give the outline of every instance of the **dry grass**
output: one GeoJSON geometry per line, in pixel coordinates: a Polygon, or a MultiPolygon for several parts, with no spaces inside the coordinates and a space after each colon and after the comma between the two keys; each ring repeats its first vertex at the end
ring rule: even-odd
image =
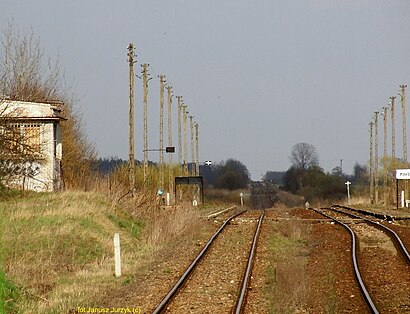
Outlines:
{"type": "Polygon", "coordinates": [[[305,272],[305,266],[308,254],[307,239],[309,232],[309,226],[306,224],[292,220],[293,221],[282,221],[275,224],[270,243],[272,265],[268,271],[268,275],[270,284],[266,290],[267,298],[271,300],[271,313],[294,313],[303,308],[306,299],[307,283],[307,275],[305,272]]]}
{"type": "Polygon", "coordinates": [[[67,312],[69,308],[74,306],[73,302],[86,302],[102,291],[116,284],[113,274],[113,256],[112,239],[115,232],[121,232],[124,262],[123,271],[126,275],[138,264],[139,258],[143,253],[142,249],[135,249],[139,240],[126,228],[120,226],[108,217],[120,217],[124,214],[111,208],[108,200],[102,196],[94,193],[67,192],[69,193],[40,195],[30,198],[1,204],[5,227],[3,237],[4,268],[7,276],[19,287],[21,297],[17,300],[19,312],[24,313],[42,313],[67,312]]]}
{"type": "MultiPolygon", "coordinates": [[[[17,287],[18,294],[13,294],[9,309],[13,309],[12,313],[65,313],[79,306],[97,306],[101,296],[121,286],[131,283],[135,275],[155,259],[164,255],[164,250],[175,238],[192,237],[201,227],[200,215],[209,210],[205,207],[195,209],[182,199],[182,204],[176,208],[161,209],[158,205],[153,186],[140,187],[134,200],[128,193],[120,172],[111,177],[97,180],[93,183],[94,192],[66,192],[58,194],[33,194],[23,199],[12,199],[0,202],[0,212],[4,222],[3,241],[4,269],[7,279],[17,287]],[[122,269],[123,276],[119,279],[114,278],[113,247],[113,236],[116,231],[121,233],[122,269]]],[[[190,188],[183,190],[183,194],[190,196],[190,188]]]]}
{"type": "MultiPolygon", "coordinates": [[[[158,186],[158,169],[153,166],[149,168],[150,177],[148,184],[142,184],[142,167],[136,168],[137,186],[136,198],[132,198],[129,192],[127,167],[119,168],[109,176],[96,178],[87,184],[88,192],[73,191],[56,194],[30,194],[25,198],[11,198],[0,202],[0,213],[2,217],[3,245],[1,252],[4,258],[4,271],[7,281],[13,289],[13,293],[9,293],[8,310],[12,313],[65,313],[79,306],[97,306],[102,295],[106,295],[109,291],[131,283],[135,275],[153,261],[166,255],[166,249],[176,239],[191,239],[202,228],[200,215],[210,210],[207,206],[193,208],[189,203],[195,191],[192,187],[183,187],[177,197],[182,196],[177,207],[161,209],[156,193],[158,186]],[[120,231],[121,239],[122,267],[123,276],[119,279],[114,278],[113,245],[113,234],[120,231]]],[[[177,175],[180,168],[175,167],[170,170],[177,175]]],[[[0,289],[4,281],[0,272],[0,289]]],[[[165,186],[169,185],[165,175],[165,186]]]]}

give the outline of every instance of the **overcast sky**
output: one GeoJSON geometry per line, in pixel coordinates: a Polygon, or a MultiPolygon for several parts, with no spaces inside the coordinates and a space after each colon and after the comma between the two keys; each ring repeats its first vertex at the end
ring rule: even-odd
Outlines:
{"type": "MultiPolygon", "coordinates": [[[[320,165],[329,172],[343,160],[343,171],[350,174],[355,163],[367,164],[369,153],[369,136],[368,125],[374,112],[387,104],[391,95],[397,95],[400,83],[410,83],[410,0],[207,0],[134,0],[130,1],[52,0],[25,1],[17,0],[1,0],[0,25],[3,29],[11,19],[21,31],[33,30],[39,37],[46,54],[53,58],[59,56],[68,80],[76,83],[75,91],[81,98],[77,106],[83,114],[89,139],[94,142],[101,157],[115,156],[124,158],[128,156],[128,82],[127,44],[135,43],[137,56],[136,73],[140,72],[140,64],[149,62],[151,77],[149,93],[149,147],[159,147],[159,74],[165,74],[176,95],[182,95],[200,130],[200,160],[218,161],[234,158],[243,162],[251,172],[253,179],[258,179],[268,170],[286,170],[290,167],[289,156],[293,144],[304,142],[313,144],[318,150],[320,165]]],[[[136,158],[142,159],[142,82],[136,78],[136,158]]],[[[401,157],[401,111],[396,111],[397,155],[401,157]]],[[[176,127],[176,101],[174,97],[173,123],[176,127]]],[[[158,160],[158,153],[151,153],[149,159],[158,160]]]]}

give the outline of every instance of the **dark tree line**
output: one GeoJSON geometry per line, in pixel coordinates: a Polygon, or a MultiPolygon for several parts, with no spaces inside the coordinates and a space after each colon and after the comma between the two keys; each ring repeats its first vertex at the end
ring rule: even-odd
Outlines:
{"type": "MultiPolygon", "coordinates": [[[[232,159],[226,160],[214,165],[200,165],[200,175],[203,176],[205,183],[209,186],[217,188],[233,190],[238,189],[246,188],[250,180],[250,175],[246,166],[238,160],[232,159]]],[[[94,169],[101,173],[106,174],[114,170],[118,167],[127,163],[127,161],[117,158],[99,158],[94,164],[94,169]]]]}
{"type": "Polygon", "coordinates": [[[319,158],[315,148],[312,144],[300,143],[293,146],[290,158],[292,165],[285,173],[282,178],[283,188],[295,194],[303,195],[307,201],[311,201],[315,199],[330,200],[339,200],[346,197],[346,187],[345,182],[348,180],[352,182],[354,186],[360,187],[366,185],[368,181],[368,168],[357,163],[354,167],[352,176],[348,176],[342,173],[341,167],[335,167],[331,173],[325,173],[323,169],[319,166],[319,158]]]}

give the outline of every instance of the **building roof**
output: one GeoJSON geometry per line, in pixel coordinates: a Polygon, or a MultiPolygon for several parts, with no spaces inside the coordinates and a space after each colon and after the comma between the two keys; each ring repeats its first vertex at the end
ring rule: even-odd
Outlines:
{"type": "Polygon", "coordinates": [[[17,120],[67,120],[61,116],[61,112],[63,103],[61,102],[54,102],[50,103],[40,102],[32,102],[9,100],[0,101],[0,119],[17,120]]]}

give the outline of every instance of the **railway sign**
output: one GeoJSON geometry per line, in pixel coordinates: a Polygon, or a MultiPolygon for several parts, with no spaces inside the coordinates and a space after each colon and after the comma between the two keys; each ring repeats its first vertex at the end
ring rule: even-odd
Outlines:
{"type": "Polygon", "coordinates": [[[410,179],[410,169],[397,169],[396,172],[396,179],[410,179]]]}
{"type": "Polygon", "coordinates": [[[212,165],[212,161],[205,161],[205,164],[208,166],[212,165]]]}
{"type": "Polygon", "coordinates": [[[409,180],[410,178],[410,169],[396,169],[396,209],[398,209],[399,205],[399,180],[409,180]]]}

